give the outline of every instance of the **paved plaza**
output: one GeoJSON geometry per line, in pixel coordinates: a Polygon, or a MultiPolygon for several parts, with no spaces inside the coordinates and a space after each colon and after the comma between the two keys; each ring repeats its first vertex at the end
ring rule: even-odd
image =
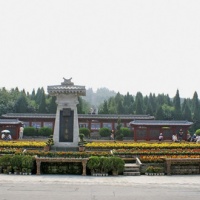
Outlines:
{"type": "Polygon", "coordinates": [[[147,176],[143,175],[139,176],[120,176],[112,177],[114,176],[102,177],[85,176],[65,175],[8,175],[0,174],[0,200],[23,200],[27,199],[36,200],[40,199],[47,200],[56,199],[60,200],[64,199],[75,200],[81,199],[82,200],[114,200],[118,199],[123,200],[123,199],[130,200],[136,199],[149,200],[163,200],[171,198],[171,200],[186,200],[190,199],[195,200],[200,198],[200,175],[172,176],[147,176]]]}

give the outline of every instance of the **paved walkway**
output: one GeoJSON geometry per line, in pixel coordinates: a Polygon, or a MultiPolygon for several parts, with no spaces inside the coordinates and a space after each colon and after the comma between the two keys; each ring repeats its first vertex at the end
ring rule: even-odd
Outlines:
{"type": "Polygon", "coordinates": [[[129,185],[127,186],[138,184],[152,184],[157,185],[161,184],[163,185],[168,184],[166,185],[174,184],[170,186],[179,186],[183,187],[185,186],[192,185],[198,188],[200,188],[200,175],[187,175],[159,176],[148,176],[144,175],[138,176],[114,176],[102,177],[74,175],[10,175],[0,174],[0,183],[11,182],[22,182],[20,183],[30,182],[34,184],[36,182],[41,182],[45,184],[57,183],[72,184],[81,184],[88,185],[98,183],[98,184],[107,185],[129,185]]]}
{"type": "Polygon", "coordinates": [[[200,188],[200,176],[196,175],[192,176],[144,176],[146,175],[138,176],[120,176],[112,177],[114,176],[102,177],[85,176],[65,175],[10,175],[0,174],[0,200],[28,200],[26,199],[35,200],[41,199],[44,200],[53,200],[57,199],[62,200],[70,199],[77,200],[124,200],[122,199],[131,200],[167,200],[171,199],[176,200],[186,200],[190,199],[195,200],[199,200],[200,188]]]}

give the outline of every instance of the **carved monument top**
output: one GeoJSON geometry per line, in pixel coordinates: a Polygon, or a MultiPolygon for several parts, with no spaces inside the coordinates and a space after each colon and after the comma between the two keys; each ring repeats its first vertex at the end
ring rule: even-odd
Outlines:
{"type": "Polygon", "coordinates": [[[55,95],[64,94],[72,94],[85,96],[86,95],[86,91],[85,86],[73,85],[75,84],[71,81],[72,79],[73,78],[65,79],[67,78],[63,78],[64,80],[65,81],[61,82],[61,85],[56,85],[50,86],[49,85],[47,89],[49,94],[53,96],[55,95]]]}
{"type": "Polygon", "coordinates": [[[71,80],[73,78],[67,79],[63,77],[64,80],[65,81],[60,84],[63,85],[74,85],[73,81],[72,83],[71,80]]]}

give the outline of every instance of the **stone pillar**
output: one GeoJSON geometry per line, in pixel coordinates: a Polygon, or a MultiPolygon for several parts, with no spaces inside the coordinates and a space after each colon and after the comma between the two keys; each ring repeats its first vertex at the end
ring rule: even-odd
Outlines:
{"type": "Polygon", "coordinates": [[[69,79],[65,79],[64,77],[64,82],[61,83],[61,85],[48,86],[48,91],[51,96],[56,96],[57,109],[55,123],[53,136],[54,144],[55,147],[65,147],[63,148],[72,147],[78,147],[79,137],[78,115],[77,112],[78,96],[84,96],[86,95],[86,91],[85,86],[74,85],[74,84],[75,83],[71,82],[71,78],[69,79]]]}
{"type": "Polygon", "coordinates": [[[58,104],[57,109],[56,115],[54,132],[53,136],[54,142],[54,146],[65,147],[76,147],[78,146],[79,136],[78,118],[77,109],[78,99],[76,95],[70,94],[63,94],[57,96],[57,100],[56,103],[58,104]],[[69,132],[68,134],[73,134],[73,141],[69,142],[64,142],[60,141],[60,135],[62,131],[60,128],[60,118],[61,112],[65,109],[70,109],[73,113],[73,132],[69,132]]]}

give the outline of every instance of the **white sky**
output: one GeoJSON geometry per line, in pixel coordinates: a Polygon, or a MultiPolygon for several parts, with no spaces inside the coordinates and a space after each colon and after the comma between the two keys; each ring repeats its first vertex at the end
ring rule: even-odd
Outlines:
{"type": "Polygon", "coordinates": [[[148,96],[151,92],[157,94],[169,94],[170,97],[174,97],[178,88],[180,97],[187,98],[192,98],[195,91],[200,95],[200,0],[194,0],[17,0],[0,0],[0,87],[24,89],[31,92],[33,88],[37,89],[42,86],[46,90],[48,85],[56,85],[63,82],[63,77],[70,78],[77,85],[83,85],[94,90],[103,87],[125,94],[128,92],[134,95],[139,91],[148,96]]]}

